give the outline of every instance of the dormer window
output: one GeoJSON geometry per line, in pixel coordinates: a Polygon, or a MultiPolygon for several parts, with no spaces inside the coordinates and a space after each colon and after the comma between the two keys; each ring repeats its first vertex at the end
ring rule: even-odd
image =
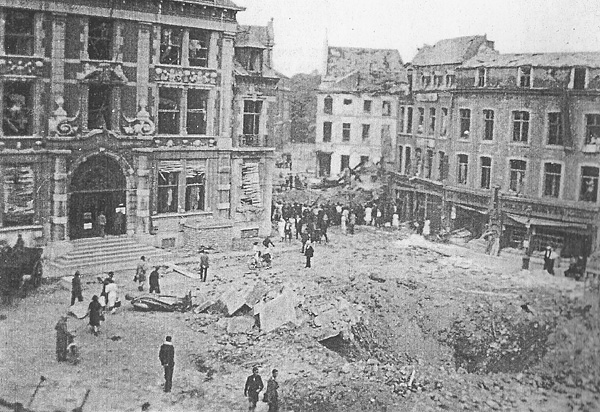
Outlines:
{"type": "Polygon", "coordinates": [[[482,67],[477,69],[477,87],[485,87],[486,85],[486,68],[482,67]]]}
{"type": "Polygon", "coordinates": [[[573,68],[572,73],[572,88],[576,90],[584,90],[586,87],[587,73],[587,69],[585,68],[579,68],[575,67],[577,68],[573,68]]]}
{"type": "Polygon", "coordinates": [[[421,86],[425,88],[430,86],[431,84],[431,75],[429,74],[423,74],[421,77],[421,86]]]}
{"type": "Polygon", "coordinates": [[[258,48],[251,48],[247,47],[245,48],[237,48],[235,52],[237,61],[247,70],[251,72],[262,72],[262,64],[263,50],[258,48]]]}
{"type": "Polygon", "coordinates": [[[530,66],[524,66],[519,68],[519,86],[522,87],[527,87],[527,88],[531,87],[531,70],[532,70],[530,66]]]}
{"type": "Polygon", "coordinates": [[[446,75],[446,87],[449,88],[454,86],[455,80],[455,74],[451,73],[447,74],[446,75]]]}

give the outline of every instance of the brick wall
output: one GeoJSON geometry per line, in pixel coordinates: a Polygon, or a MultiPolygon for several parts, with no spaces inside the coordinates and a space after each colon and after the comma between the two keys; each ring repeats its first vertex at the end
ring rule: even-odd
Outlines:
{"type": "Polygon", "coordinates": [[[183,234],[183,242],[185,248],[195,250],[203,246],[210,247],[218,251],[229,250],[232,246],[232,225],[223,224],[221,225],[207,226],[201,227],[186,225],[184,225],[183,234]]]}

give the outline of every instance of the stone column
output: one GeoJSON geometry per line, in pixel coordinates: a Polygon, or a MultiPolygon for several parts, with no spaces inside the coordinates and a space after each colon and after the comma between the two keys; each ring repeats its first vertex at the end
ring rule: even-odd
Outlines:
{"type": "Polygon", "coordinates": [[[150,215],[149,211],[150,191],[150,184],[149,179],[150,173],[148,161],[148,157],[144,155],[140,155],[137,159],[137,187],[135,191],[136,203],[135,202],[136,214],[135,223],[132,219],[128,219],[128,234],[134,231],[138,235],[148,234],[149,230],[149,219],[150,215]]]}
{"type": "MultiPolygon", "coordinates": [[[[148,104],[149,67],[150,61],[150,35],[152,28],[151,23],[145,22],[140,22],[138,25],[138,42],[137,65],[137,104],[138,106],[148,104]]],[[[153,108],[148,108],[151,113],[153,108]]],[[[138,107],[137,106],[135,111],[137,113],[138,107]]]]}
{"type": "Polygon", "coordinates": [[[233,87],[233,69],[234,47],[233,42],[236,34],[227,32],[223,34],[221,56],[222,60],[221,69],[221,120],[221,132],[218,141],[219,147],[228,148],[232,147],[232,140],[231,119],[232,113],[233,87]]]}
{"type": "Polygon", "coordinates": [[[67,183],[66,160],[64,157],[56,156],[54,165],[53,184],[52,202],[51,233],[52,231],[51,240],[54,241],[59,241],[67,239],[68,220],[67,205],[68,198],[67,191],[67,183]]]}
{"type": "Polygon", "coordinates": [[[54,101],[57,96],[64,97],[65,53],[65,37],[66,17],[66,13],[54,13],[53,16],[51,59],[51,101],[54,101]]]}

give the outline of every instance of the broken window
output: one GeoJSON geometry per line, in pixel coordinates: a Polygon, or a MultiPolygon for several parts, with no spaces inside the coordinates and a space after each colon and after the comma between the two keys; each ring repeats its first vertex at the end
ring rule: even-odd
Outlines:
{"type": "Polygon", "coordinates": [[[510,160],[509,190],[518,194],[522,193],[524,188],[525,175],[526,169],[526,161],[520,160],[510,160]]]}
{"type": "Polygon", "coordinates": [[[182,65],[181,57],[183,33],[183,28],[173,27],[166,27],[161,30],[160,59],[160,64],[182,65]]]}
{"type": "Polygon", "coordinates": [[[530,117],[529,112],[523,111],[513,111],[513,141],[518,142],[527,143],[528,139],[528,133],[529,121],[530,117]]]}
{"type": "Polygon", "coordinates": [[[159,88],[158,126],[158,134],[180,134],[180,117],[181,95],[182,90],[175,88],[159,88]]]}
{"type": "Polygon", "coordinates": [[[383,101],[382,106],[382,115],[385,116],[391,116],[391,102],[389,101],[383,101]]]}
{"type": "Polygon", "coordinates": [[[189,43],[188,47],[189,53],[189,66],[200,67],[208,67],[208,54],[210,38],[210,32],[203,30],[191,29],[189,32],[189,43]]]}
{"type": "Polygon", "coordinates": [[[426,156],[424,164],[424,177],[431,180],[433,167],[434,154],[433,150],[428,149],[426,153],[426,156]]]}
{"type": "Polygon", "coordinates": [[[344,105],[351,105],[352,103],[352,99],[344,99],[343,102],[344,105]]]}
{"type": "Polygon", "coordinates": [[[363,103],[363,111],[366,113],[371,113],[372,105],[372,101],[370,100],[365,100],[363,103]]]}
{"type": "Polygon", "coordinates": [[[111,86],[102,84],[89,84],[88,107],[88,129],[111,129],[111,86]]]}
{"type": "Polygon", "coordinates": [[[485,109],[487,110],[483,110],[484,124],[484,129],[483,140],[493,140],[494,126],[494,112],[493,110],[485,109]]]}
{"type": "Polygon", "coordinates": [[[586,127],[585,144],[593,144],[600,143],[600,140],[597,139],[600,138],[600,114],[586,114],[586,127]]]}
{"type": "Polygon", "coordinates": [[[112,29],[112,21],[108,19],[96,17],[90,17],[88,27],[88,57],[92,60],[111,60],[112,29]]]}
{"type": "Polygon", "coordinates": [[[235,53],[237,61],[247,70],[253,72],[261,72],[262,68],[263,50],[258,48],[245,47],[243,48],[236,48],[235,53]]]}
{"type": "Polygon", "coordinates": [[[436,109],[434,108],[430,108],[429,111],[429,127],[428,134],[432,136],[435,134],[436,120],[436,109]]]}
{"type": "Polygon", "coordinates": [[[33,110],[33,84],[29,82],[5,82],[4,87],[3,127],[3,132],[5,136],[18,136],[31,135],[33,132],[32,128],[33,110]]]}
{"type": "Polygon", "coordinates": [[[340,171],[342,171],[342,172],[350,167],[350,156],[348,155],[341,155],[340,171]]]}
{"type": "Polygon", "coordinates": [[[550,197],[558,198],[560,193],[561,174],[562,170],[562,165],[557,163],[544,163],[544,180],[543,195],[550,197]]]}
{"type": "Polygon", "coordinates": [[[531,67],[527,66],[523,67],[519,67],[519,83],[520,87],[531,87],[531,67]]]}
{"type": "Polygon", "coordinates": [[[445,136],[447,135],[448,115],[448,109],[446,108],[442,108],[441,121],[441,122],[440,136],[445,136]]]}
{"type": "Polygon", "coordinates": [[[552,113],[548,113],[548,136],[547,145],[563,145],[562,118],[561,113],[557,112],[552,113]]]}
{"type": "Polygon", "coordinates": [[[422,149],[416,147],[415,152],[415,167],[414,174],[415,176],[419,176],[421,175],[422,163],[422,149]]]}
{"type": "Polygon", "coordinates": [[[457,179],[457,183],[465,185],[467,184],[468,162],[468,155],[464,154],[459,154],[458,157],[457,179]]]}
{"type": "Polygon", "coordinates": [[[332,122],[324,122],[323,125],[323,142],[331,142],[332,134],[332,122]]]}
{"type": "Polygon", "coordinates": [[[461,109],[459,110],[460,118],[460,138],[465,139],[469,137],[470,132],[470,128],[471,110],[469,109],[461,109]]]}
{"type": "Polygon", "coordinates": [[[424,132],[424,112],[425,114],[424,108],[420,107],[418,109],[418,120],[417,133],[419,134],[423,134],[424,132]]]}
{"type": "Polygon", "coordinates": [[[206,162],[201,160],[197,160],[193,161],[187,161],[186,170],[186,181],[185,204],[185,211],[198,211],[205,210],[205,180],[206,162]]]}
{"type": "Polygon", "coordinates": [[[369,137],[370,129],[370,125],[368,124],[362,124],[362,138],[363,140],[367,140],[369,137]]]}
{"type": "Polygon", "coordinates": [[[446,152],[440,151],[438,153],[439,161],[438,168],[438,172],[439,180],[442,181],[446,179],[448,175],[448,158],[445,153],[446,152]]]}
{"type": "Polygon", "coordinates": [[[186,130],[187,134],[194,134],[205,135],[207,123],[206,115],[208,98],[208,91],[196,89],[187,89],[187,107],[186,130]]]}
{"type": "Polygon", "coordinates": [[[586,85],[587,69],[585,68],[574,68],[573,71],[573,89],[577,90],[581,90],[585,89],[586,85]]]}
{"type": "Polygon", "coordinates": [[[405,170],[405,174],[410,175],[412,174],[412,158],[411,147],[407,146],[406,149],[406,155],[405,157],[406,161],[405,170]]]}
{"type": "Polygon", "coordinates": [[[412,133],[413,115],[413,109],[412,107],[408,107],[407,111],[406,130],[407,135],[412,133]]]}
{"type": "Polygon", "coordinates": [[[350,140],[351,132],[351,124],[349,123],[343,123],[342,132],[342,140],[344,141],[348,141],[350,140]]]}
{"type": "Polygon", "coordinates": [[[180,160],[164,160],[159,162],[157,210],[158,213],[173,213],[178,211],[178,196],[179,176],[183,169],[180,160]]]}
{"type": "Polygon", "coordinates": [[[490,189],[491,179],[491,168],[492,158],[483,156],[480,159],[481,169],[481,173],[480,188],[485,189],[490,189]]]}
{"type": "Polygon", "coordinates": [[[2,170],[3,174],[3,206],[2,227],[33,225],[34,221],[34,196],[35,192],[34,185],[34,175],[32,165],[26,164],[9,164],[3,166],[2,170]]]}
{"type": "Polygon", "coordinates": [[[486,68],[482,67],[477,69],[477,87],[484,87],[486,84],[486,68]]]}
{"type": "Polygon", "coordinates": [[[406,111],[404,106],[402,106],[399,108],[399,112],[398,125],[399,133],[404,133],[405,121],[405,111],[406,111]]]}
{"type": "Polygon", "coordinates": [[[5,9],[4,37],[4,47],[6,55],[26,55],[31,56],[34,52],[34,12],[11,9],[5,9]]]}
{"type": "Polygon", "coordinates": [[[332,114],[333,110],[333,99],[331,96],[327,96],[324,100],[324,113],[327,114],[332,114]]]}
{"type": "Polygon", "coordinates": [[[262,109],[262,101],[256,100],[244,100],[243,127],[244,140],[245,139],[247,145],[252,145],[258,142],[260,130],[260,120],[262,109]]]}
{"type": "Polygon", "coordinates": [[[596,167],[584,166],[581,170],[581,182],[580,195],[579,200],[589,202],[597,202],[598,192],[598,184],[600,169],[596,167]]]}

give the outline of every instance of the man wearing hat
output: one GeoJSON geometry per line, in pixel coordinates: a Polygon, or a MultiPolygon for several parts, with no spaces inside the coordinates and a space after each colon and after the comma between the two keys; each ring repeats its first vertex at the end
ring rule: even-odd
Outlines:
{"type": "Polygon", "coordinates": [[[549,274],[554,275],[554,268],[555,254],[552,249],[553,248],[549,245],[548,245],[544,254],[544,270],[546,270],[549,274]]]}
{"type": "Polygon", "coordinates": [[[159,359],[164,369],[165,384],[164,385],[164,392],[170,392],[172,385],[172,380],[174,365],[174,349],[171,336],[166,336],[165,341],[160,348],[159,355],[159,359]]]}
{"type": "Polygon", "coordinates": [[[259,392],[263,390],[264,386],[261,378],[259,374],[258,375],[259,370],[257,366],[252,367],[252,374],[247,378],[244,390],[244,396],[248,397],[249,405],[248,411],[255,411],[259,396],[259,392]]]}

